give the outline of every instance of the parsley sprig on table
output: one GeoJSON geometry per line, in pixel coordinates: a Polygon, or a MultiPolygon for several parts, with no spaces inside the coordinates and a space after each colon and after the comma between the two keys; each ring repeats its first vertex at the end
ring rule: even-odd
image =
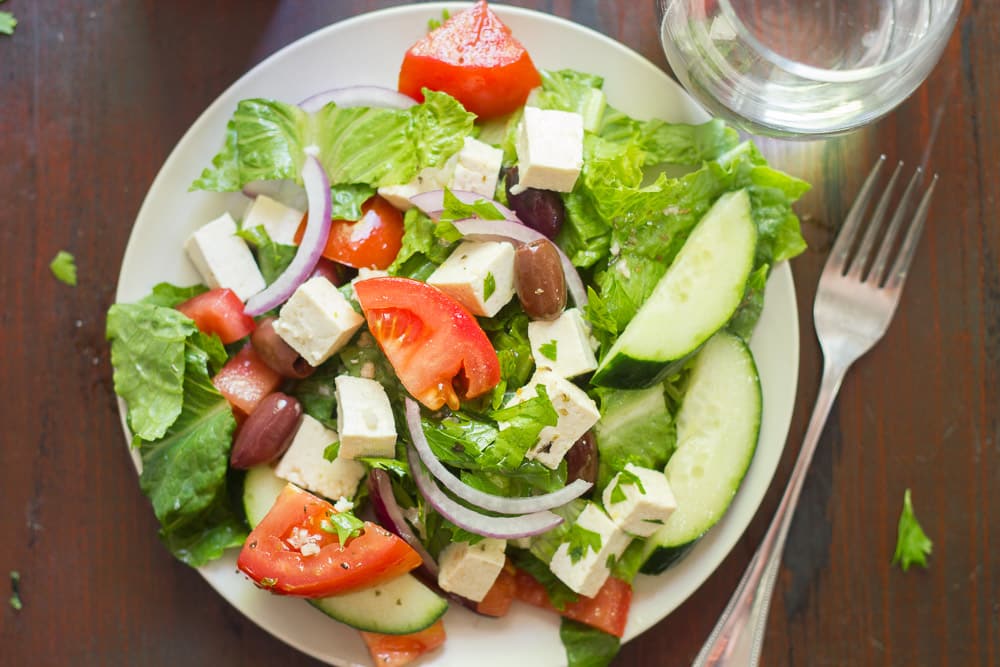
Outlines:
{"type": "Polygon", "coordinates": [[[927,568],[927,556],[931,553],[933,543],[924,532],[916,518],[912,506],[910,489],[905,489],[903,507],[898,526],[897,544],[892,563],[900,566],[903,571],[907,571],[912,564],[918,564],[927,568]]]}

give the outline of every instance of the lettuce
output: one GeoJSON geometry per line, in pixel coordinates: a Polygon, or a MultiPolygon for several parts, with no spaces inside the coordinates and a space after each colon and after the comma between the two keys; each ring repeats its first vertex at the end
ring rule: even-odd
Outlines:
{"type": "MultiPolygon", "coordinates": [[[[342,108],[331,103],[314,113],[307,113],[295,105],[268,99],[249,99],[240,101],[227,127],[224,146],[192,186],[191,190],[235,191],[252,180],[297,180],[307,151],[316,151],[333,186],[360,185],[371,187],[409,182],[423,167],[437,166],[462,147],[464,137],[472,133],[474,117],[453,98],[443,93],[426,90],[424,103],[405,110],[361,107],[342,108]]],[[[353,201],[365,190],[353,192],[341,189],[334,192],[353,201]]]]}

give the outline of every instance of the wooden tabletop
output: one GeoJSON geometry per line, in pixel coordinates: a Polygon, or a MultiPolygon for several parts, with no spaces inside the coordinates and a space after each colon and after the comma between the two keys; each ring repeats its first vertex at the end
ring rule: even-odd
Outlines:
{"type": "MultiPolygon", "coordinates": [[[[156,521],[141,493],[122,439],[104,333],[104,313],[112,300],[124,246],[144,195],[175,142],[209,103],[248,68],[305,34],[354,14],[402,3],[385,0],[321,2],[206,0],[200,2],[9,0],[0,7],[18,17],[16,32],[0,40],[0,365],[0,572],[19,571],[23,609],[0,608],[0,665],[317,665],[254,625],[211,590],[197,572],[174,560],[156,538],[156,521]],[[76,255],[80,284],[74,289],[53,280],[47,264],[60,248],[76,255]]],[[[916,165],[924,158],[941,177],[930,220],[897,315],[885,339],[851,370],[826,427],[793,524],[770,618],[763,659],[765,665],[1000,665],[1000,269],[1000,111],[999,5],[969,1],[941,61],[924,86],[885,120],[849,136],[812,143],[759,142],[773,163],[816,184],[798,208],[810,249],[791,263],[798,291],[801,342],[798,400],[786,450],[774,482],[751,526],[717,572],[676,612],[623,648],[616,666],[689,665],[731,594],[769,522],[798,450],[819,381],[821,361],[810,318],[815,285],[835,231],[868,168],[879,153],[916,165]],[[918,515],[935,546],[929,569],[904,572],[890,565],[903,492],[911,487],[918,515]]],[[[613,37],[667,69],[658,41],[653,0],[539,0],[514,3],[573,19],[613,37]]]]}

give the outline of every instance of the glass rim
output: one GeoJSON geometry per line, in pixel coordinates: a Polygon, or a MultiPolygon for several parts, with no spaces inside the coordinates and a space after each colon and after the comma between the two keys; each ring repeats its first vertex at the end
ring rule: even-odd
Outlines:
{"type": "Polygon", "coordinates": [[[932,16],[929,32],[921,40],[890,60],[875,65],[851,69],[833,70],[800,63],[778,53],[758,40],[739,17],[729,0],[718,0],[720,9],[737,33],[738,37],[746,42],[766,59],[781,68],[800,77],[817,81],[834,83],[867,80],[883,75],[896,68],[904,61],[912,61],[915,52],[925,51],[928,38],[935,41],[953,30],[962,4],[959,0],[949,0],[951,5],[941,21],[934,21],[932,16]]]}

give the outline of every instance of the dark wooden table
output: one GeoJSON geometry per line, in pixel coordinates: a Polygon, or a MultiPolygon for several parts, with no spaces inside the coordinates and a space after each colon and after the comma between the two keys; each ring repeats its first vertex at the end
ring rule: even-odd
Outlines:
{"type": "MultiPolygon", "coordinates": [[[[0,608],[0,665],[154,665],[315,664],[250,623],[211,590],[196,572],[172,559],[156,538],[156,524],[123,446],[104,334],[104,312],[111,303],[123,250],[143,195],[175,142],[208,104],[237,77],[268,55],[317,28],[358,13],[400,3],[385,0],[309,2],[8,0],[0,9],[15,12],[20,22],[13,37],[0,37],[0,424],[0,574],[20,570],[23,610],[0,608]],[[77,255],[80,286],[72,289],[53,280],[47,264],[60,248],[77,255]]],[[[720,569],[676,612],[623,649],[616,665],[689,665],[718,616],[767,526],[799,446],[819,380],[820,358],[810,315],[817,278],[838,223],[877,153],[916,164],[926,155],[941,177],[932,216],[898,314],[884,341],[849,374],[814,460],[788,544],[763,653],[765,665],[1000,665],[1000,221],[995,210],[1000,196],[1000,14],[997,3],[969,2],[941,62],[926,84],[892,115],[863,131],[831,141],[800,144],[760,142],[772,162],[817,184],[799,208],[811,248],[791,264],[798,289],[802,346],[797,407],[782,465],[757,517],[720,569]],[[890,565],[903,490],[908,487],[935,549],[928,569],[904,573],[890,565]]],[[[616,38],[666,69],[657,39],[653,0],[515,1],[577,21],[616,38]]]]}

